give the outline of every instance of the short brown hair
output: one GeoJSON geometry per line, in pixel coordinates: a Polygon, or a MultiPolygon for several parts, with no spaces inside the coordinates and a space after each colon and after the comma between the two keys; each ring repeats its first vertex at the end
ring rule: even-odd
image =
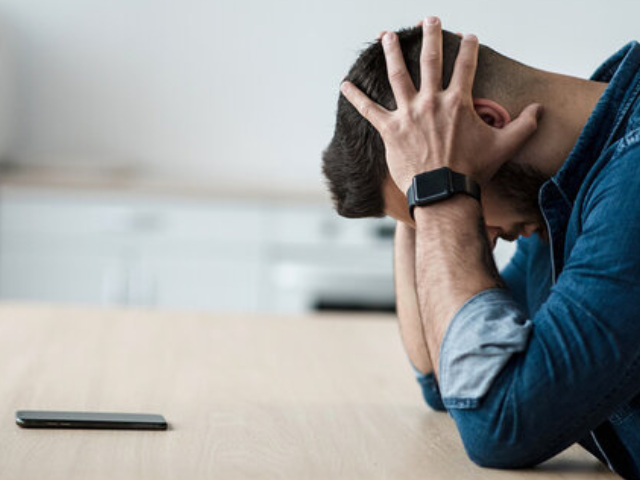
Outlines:
{"type": "MultiPolygon", "coordinates": [[[[383,217],[385,207],[381,186],[388,175],[383,140],[372,125],[357,112],[341,93],[338,102],[334,136],[322,156],[322,167],[337,212],[342,216],[350,218],[371,217],[383,217]]],[[[361,54],[345,78],[357,86],[372,100],[390,110],[394,110],[396,106],[391,87],[388,80],[384,54],[380,40],[368,46],[361,54]]],[[[487,96],[488,91],[495,92],[498,88],[493,79],[507,76],[504,67],[513,71],[516,66],[525,67],[481,44],[473,92],[474,96],[487,96]]],[[[420,55],[422,44],[422,27],[415,27],[397,32],[409,73],[415,86],[419,89],[420,77],[420,55]]],[[[443,31],[443,89],[448,86],[460,45],[460,38],[449,31],[443,31]]]]}

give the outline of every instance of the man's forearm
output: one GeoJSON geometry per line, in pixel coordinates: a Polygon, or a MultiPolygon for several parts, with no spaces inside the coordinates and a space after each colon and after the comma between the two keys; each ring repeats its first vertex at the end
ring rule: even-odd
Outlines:
{"type": "Polygon", "coordinates": [[[423,373],[429,373],[433,371],[429,353],[424,335],[416,290],[415,269],[415,230],[401,222],[397,222],[394,244],[394,270],[396,297],[396,304],[401,336],[406,352],[413,366],[423,373]]]}
{"type": "Polygon", "coordinates": [[[437,376],[440,347],[444,335],[451,320],[463,304],[476,294],[484,290],[502,286],[502,282],[494,262],[481,215],[481,208],[478,201],[466,195],[458,195],[443,202],[415,209],[416,233],[416,279],[418,300],[423,321],[425,337],[432,363],[437,376]]]}

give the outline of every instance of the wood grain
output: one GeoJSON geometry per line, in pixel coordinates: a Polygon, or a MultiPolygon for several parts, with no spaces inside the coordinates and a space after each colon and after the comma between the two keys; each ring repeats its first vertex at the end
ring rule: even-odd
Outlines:
{"type": "Polygon", "coordinates": [[[531,471],[499,471],[478,468],[467,459],[452,420],[445,414],[430,411],[423,402],[401,346],[395,322],[390,317],[352,316],[279,317],[168,313],[125,310],[107,310],[0,304],[0,478],[5,479],[278,479],[550,479],[617,479],[577,446],[531,471]],[[14,411],[20,409],[110,411],[162,413],[171,425],[167,432],[50,430],[24,430],[14,424],[14,411]]]}

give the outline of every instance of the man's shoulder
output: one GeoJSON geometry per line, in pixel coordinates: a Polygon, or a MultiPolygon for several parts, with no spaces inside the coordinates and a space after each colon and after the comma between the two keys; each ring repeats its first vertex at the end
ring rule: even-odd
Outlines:
{"type": "Polygon", "coordinates": [[[590,177],[585,183],[584,195],[581,202],[586,208],[582,209],[583,213],[589,212],[592,206],[605,201],[615,209],[616,202],[623,202],[628,208],[630,203],[637,205],[640,214],[640,198],[637,194],[640,189],[640,115],[637,116],[638,126],[626,129],[621,137],[610,146],[607,153],[600,158],[590,173],[590,177]]]}
{"type": "Polygon", "coordinates": [[[595,187],[605,187],[607,183],[617,183],[622,177],[631,183],[640,185],[640,94],[630,109],[623,125],[619,129],[619,133],[609,146],[600,156],[591,169],[589,178],[585,179],[591,190],[595,187]]]}

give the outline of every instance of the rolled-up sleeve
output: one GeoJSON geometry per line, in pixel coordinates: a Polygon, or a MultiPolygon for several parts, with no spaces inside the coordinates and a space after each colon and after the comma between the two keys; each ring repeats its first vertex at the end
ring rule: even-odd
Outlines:
{"type": "Polygon", "coordinates": [[[443,405],[447,408],[475,408],[512,355],[525,350],[533,325],[524,312],[508,291],[501,289],[491,289],[480,292],[470,299],[460,308],[451,321],[441,344],[439,364],[439,387],[443,405]]]}

